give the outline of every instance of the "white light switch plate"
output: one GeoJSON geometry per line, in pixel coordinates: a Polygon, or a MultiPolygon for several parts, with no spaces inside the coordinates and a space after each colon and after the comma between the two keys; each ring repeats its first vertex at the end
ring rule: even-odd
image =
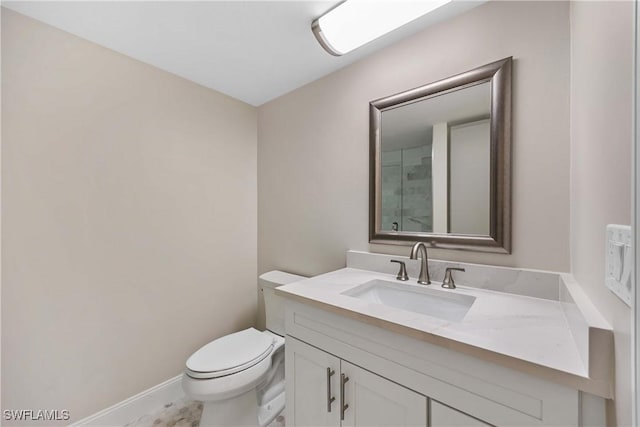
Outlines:
{"type": "Polygon", "coordinates": [[[608,288],[630,307],[632,306],[632,267],[633,269],[631,226],[610,224],[606,228],[607,240],[606,245],[606,258],[605,283],[608,288]]]}

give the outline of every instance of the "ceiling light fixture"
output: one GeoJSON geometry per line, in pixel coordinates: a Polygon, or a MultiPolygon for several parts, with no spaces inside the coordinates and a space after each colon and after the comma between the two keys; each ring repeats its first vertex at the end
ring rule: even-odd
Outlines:
{"type": "Polygon", "coordinates": [[[452,0],[417,0],[409,1],[387,0],[346,0],[312,22],[312,31],[321,45],[332,55],[339,56],[349,52],[434,10],[451,1],[452,0]]]}

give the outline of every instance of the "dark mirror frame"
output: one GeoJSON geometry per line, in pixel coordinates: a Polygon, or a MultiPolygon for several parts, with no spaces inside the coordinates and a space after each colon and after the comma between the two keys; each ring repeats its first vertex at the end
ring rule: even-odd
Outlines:
{"type": "Polygon", "coordinates": [[[419,240],[433,247],[440,248],[502,253],[511,253],[511,140],[512,56],[457,75],[397,94],[370,102],[370,192],[369,239],[370,243],[403,245],[409,245],[419,240]],[[490,81],[491,89],[490,126],[490,235],[449,234],[419,232],[385,231],[381,230],[381,134],[380,129],[383,111],[474,85],[490,81]]]}

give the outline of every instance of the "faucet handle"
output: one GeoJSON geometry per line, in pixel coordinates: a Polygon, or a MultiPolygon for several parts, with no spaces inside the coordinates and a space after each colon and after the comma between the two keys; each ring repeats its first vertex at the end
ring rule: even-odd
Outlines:
{"type": "Polygon", "coordinates": [[[405,281],[409,280],[409,278],[407,274],[405,262],[398,260],[390,260],[390,262],[400,264],[400,269],[397,275],[396,279],[401,281],[405,281]]]}
{"type": "Polygon", "coordinates": [[[441,286],[444,288],[451,289],[455,289],[456,287],[451,271],[460,271],[464,272],[466,270],[463,268],[449,267],[445,269],[445,276],[441,286]]]}

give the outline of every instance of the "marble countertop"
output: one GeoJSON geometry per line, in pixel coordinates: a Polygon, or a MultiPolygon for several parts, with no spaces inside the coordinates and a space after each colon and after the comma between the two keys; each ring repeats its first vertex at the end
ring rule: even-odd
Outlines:
{"type": "Polygon", "coordinates": [[[434,282],[429,288],[435,291],[468,295],[477,298],[461,321],[450,321],[366,301],[341,293],[374,279],[380,279],[408,286],[422,287],[413,279],[409,282],[398,282],[394,275],[352,268],[344,268],[275,289],[278,295],[314,305],[360,320],[368,318],[375,320],[375,324],[396,332],[408,331],[417,332],[423,340],[442,345],[455,343],[483,350],[482,354],[496,354],[588,380],[590,372],[585,364],[559,301],[458,285],[454,290],[442,289],[439,282],[434,282]]]}

